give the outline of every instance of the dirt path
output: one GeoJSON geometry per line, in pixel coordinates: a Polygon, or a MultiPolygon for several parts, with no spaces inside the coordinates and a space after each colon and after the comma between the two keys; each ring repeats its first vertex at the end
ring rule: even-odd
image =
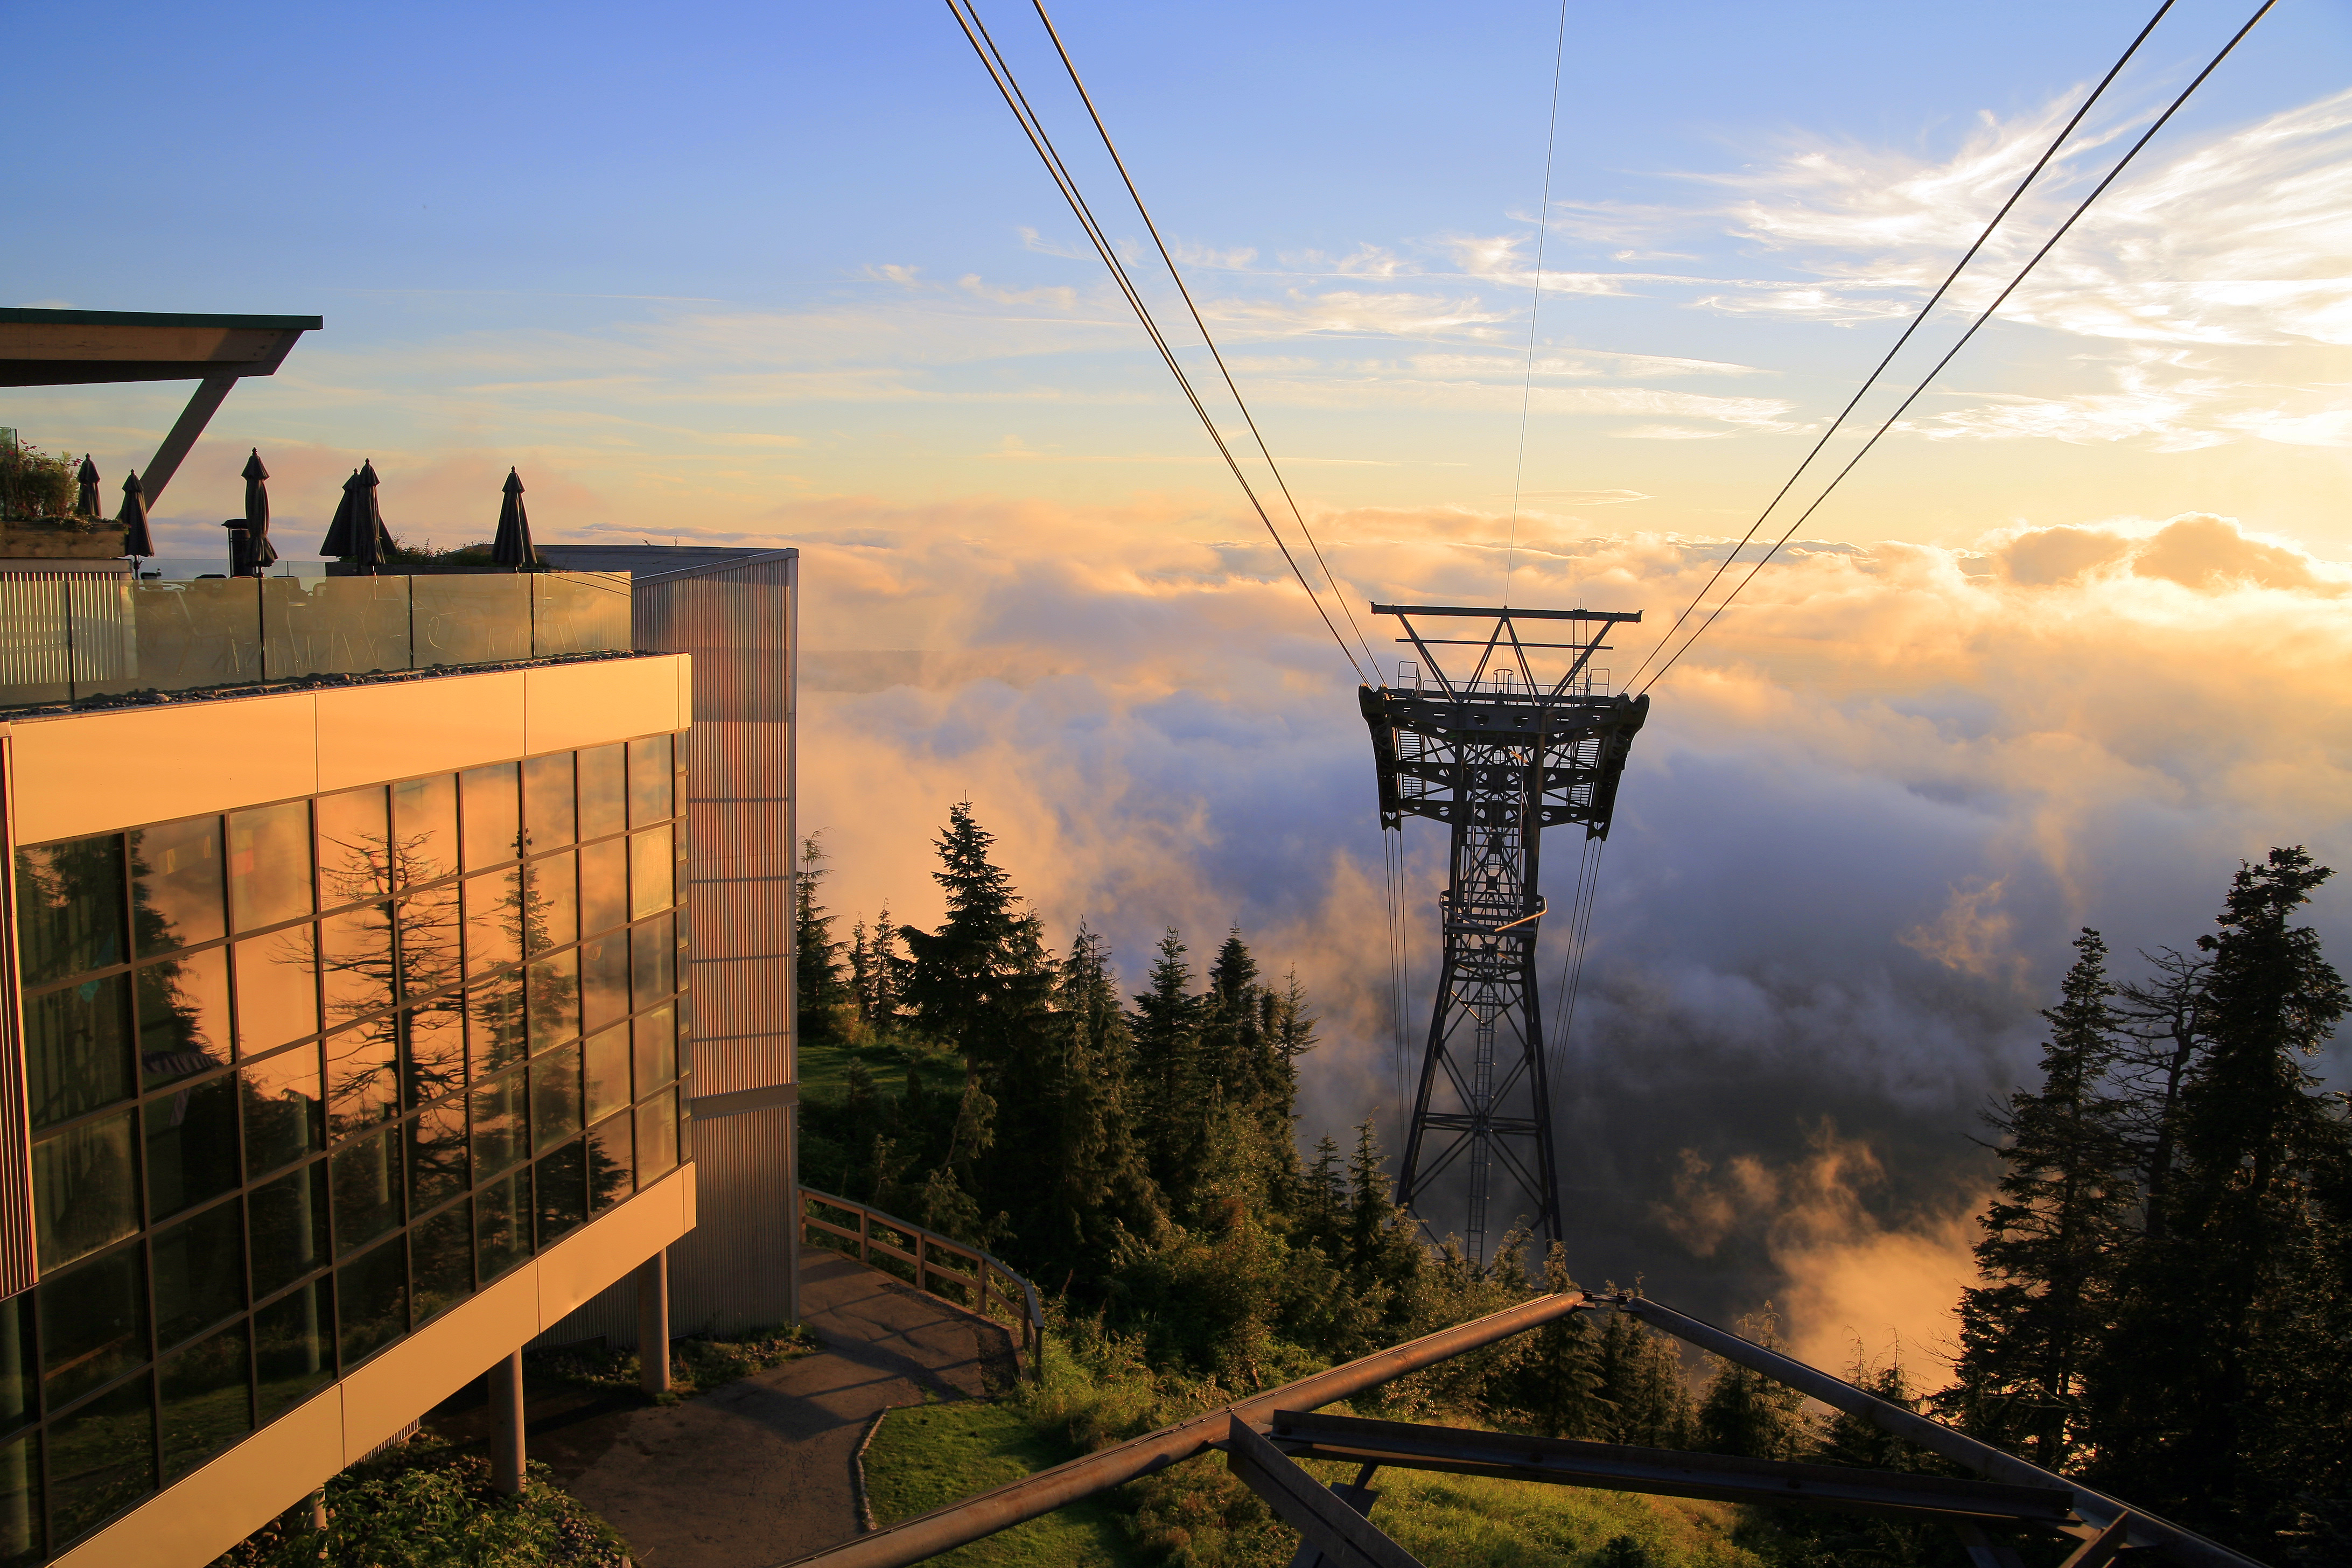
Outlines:
{"type": "Polygon", "coordinates": [[[925,1388],[942,1398],[978,1397],[1010,1379],[1012,1352],[1005,1333],[836,1254],[808,1252],[800,1279],[803,1315],[825,1350],[678,1405],[629,1411],[531,1412],[532,1456],[551,1464],[568,1488],[624,1533],[638,1568],[766,1568],[846,1539],[859,1531],[853,1480],[855,1451],[869,1419],[885,1407],[919,1402],[925,1388]]]}

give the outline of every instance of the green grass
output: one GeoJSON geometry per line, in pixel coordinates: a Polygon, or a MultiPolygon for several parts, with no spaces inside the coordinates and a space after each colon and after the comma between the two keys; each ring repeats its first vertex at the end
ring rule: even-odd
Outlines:
{"type": "MultiPolygon", "coordinates": [[[[1372,1521],[1429,1568],[1601,1568],[1628,1560],[1617,1538],[1629,1539],[1649,1568],[1765,1568],[1764,1560],[1731,1540],[1738,1515],[1729,1505],[1488,1479],[1391,1469],[1376,1476],[1372,1521]]],[[[1310,1465],[1328,1484],[1355,1479],[1350,1467],[1310,1465]]]]}
{"type": "Polygon", "coordinates": [[[879,1039],[860,1046],[839,1043],[802,1046],[796,1058],[797,1080],[803,1094],[815,1094],[837,1100],[846,1097],[850,1064],[861,1061],[873,1076],[877,1095],[894,1100],[903,1095],[908,1068],[919,1068],[928,1089],[951,1092],[961,1088],[963,1073],[961,1058],[911,1042],[879,1039]]]}
{"type": "MultiPolygon", "coordinates": [[[[866,1450],[864,1462],[869,1501],[877,1525],[886,1527],[1059,1464],[1075,1454],[1037,1431],[1008,1403],[968,1400],[898,1408],[887,1412],[866,1450]]],[[[1058,1510],[930,1560],[959,1568],[1130,1568],[1140,1560],[1129,1549],[1121,1519],[1108,1501],[1097,1498],[1058,1510]]]]}

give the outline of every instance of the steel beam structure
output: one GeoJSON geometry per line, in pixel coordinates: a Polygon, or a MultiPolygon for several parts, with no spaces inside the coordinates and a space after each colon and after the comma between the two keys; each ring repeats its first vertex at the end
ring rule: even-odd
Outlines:
{"type": "Polygon", "coordinates": [[[1451,837],[1448,887],[1440,902],[1444,953],[1401,1167],[1398,1197],[1436,1236],[1427,1195],[1449,1173],[1468,1188],[1462,1236],[1472,1261],[1483,1261],[1493,1220],[1496,1165],[1528,1205],[1517,1213],[1544,1242],[1562,1240],[1561,1210],[1535,954],[1545,904],[1538,891],[1540,837],[1545,826],[1582,826],[1588,838],[1606,839],[1629,744],[1646,719],[1649,699],[1612,696],[1592,660],[1614,626],[1640,621],[1640,613],[1372,605],[1373,613],[1397,616],[1419,663],[1401,668],[1397,686],[1360,689],[1360,706],[1372,735],[1382,829],[1399,829],[1408,815],[1447,824],[1451,837]],[[1436,637],[1415,626],[1415,617],[1484,621],[1479,637],[1436,637]]]}

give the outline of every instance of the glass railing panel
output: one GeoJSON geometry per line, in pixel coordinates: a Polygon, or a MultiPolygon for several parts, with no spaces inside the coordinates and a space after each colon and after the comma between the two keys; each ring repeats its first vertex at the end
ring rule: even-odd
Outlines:
{"type": "Polygon", "coordinates": [[[268,667],[271,679],[294,679],[310,675],[360,674],[404,670],[415,667],[412,661],[409,577],[335,576],[263,579],[268,667]]]}
{"type": "Polygon", "coordinates": [[[542,658],[581,653],[625,650],[632,647],[632,578],[625,573],[559,573],[530,575],[535,596],[533,655],[542,658]]]}
{"type": "Polygon", "coordinates": [[[70,662],[67,643],[68,606],[66,585],[59,574],[41,574],[0,579],[0,704],[27,706],[67,701],[71,698],[70,662]]]}
{"type": "Polygon", "coordinates": [[[134,588],[128,576],[92,577],[77,575],[67,578],[72,678],[75,697],[118,694],[144,689],[138,650],[134,588]]]}
{"type": "Polygon", "coordinates": [[[413,596],[415,668],[528,660],[532,657],[529,578],[520,574],[422,574],[408,578],[413,596]]]}
{"type": "Polygon", "coordinates": [[[257,681],[262,679],[258,584],[252,579],[225,579],[135,584],[128,591],[136,668],[110,686],[77,688],[76,697],[126,691],[181,691],[257,681]]]}

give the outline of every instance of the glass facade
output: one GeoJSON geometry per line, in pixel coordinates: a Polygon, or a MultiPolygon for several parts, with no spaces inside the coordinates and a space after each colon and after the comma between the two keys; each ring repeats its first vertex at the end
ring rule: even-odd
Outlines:
{"type": "Polygon", "coordinates": [[[19,849],[14,867],[40,1284],[0,1306],[0,1565],[42,1561],[677,1165],[682,1154],[680,875],[683,747],[667,734],[19,849]]]}

